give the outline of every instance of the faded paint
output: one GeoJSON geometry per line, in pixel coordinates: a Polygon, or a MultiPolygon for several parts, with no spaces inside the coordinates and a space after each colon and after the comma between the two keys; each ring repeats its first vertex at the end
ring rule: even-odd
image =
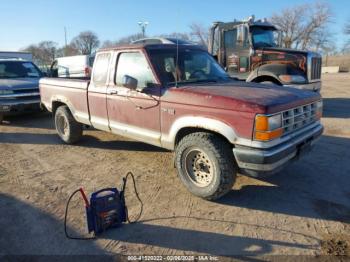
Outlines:
{"type": "MultiPolygon", "coordinates": [[[[109,78],[104,88],[89,86],[89,81],[56,79],[45,79],[40,82],[43,103],[49,108],[53,101],[62,101],[68,105],[77,121],[85,123],[82,119],[82,115],[92,120],[90,124],[100,129],[127,136],[149,143],[173,149],[176,133],[183,127],[198,127],[214,131],[223,135],[232,143],[240,139],[252,140],[252,135],[255,115],[263,113],[274,113],[319,100],[320,96],[312,92],[307,92],[285,87],[277,88],[270,86],[233,81],[224,83],[200,84],[166,88],[162,87],[151,62],[147,59],[158,82],[154,87],[145,89],[141,92],[128,89],[122,86],[116,86],[114,82],[114,73],[118,53],[125,51],[121,48],[107,50],[113,53],[110,66],[109,78]],[[108,90],[118,91],[112,95],[108,90]]],[[[133,46],[124,50],[141,51],[147,57],[144,46],[133,46]]],[[[186,46],[186,49],[199,47],[186,46]]],[[[163,45],[158,48],[165,48],[163,45]]]]}
{"type": "Polygon", "coordinates": [[[292,50],[294,49],[271,48],[260,49],[256,50],[255,55],[251,57],[251,65],[250,70],[253,71],[259,67],[265,64],[279,64],[290,65],[292,68],[299,69],[304,72],[306,77],[307,69],[306,65],[307,59],[307,52],[292,50]]]}

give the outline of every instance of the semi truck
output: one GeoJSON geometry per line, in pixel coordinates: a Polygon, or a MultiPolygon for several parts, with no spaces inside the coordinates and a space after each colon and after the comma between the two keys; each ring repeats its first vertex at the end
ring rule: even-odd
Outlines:
{"type": "Polygon", "coordinates": [[[40,83],[41,102],[53,115],[56,130],[60,138],[67,144],[78,143],[83,134],[83,126],[89,126],[174,151],[174,162],[180,179],[189,191],[197,196],[211,200],[217,199],[231,190],[238,172],[256,177],[274,174],[309,150],[322,133],[323,127],[320,121],[322,113],[322,101],[319,93],[291,88],[238,81],[231,78],[207,51],[197,45],[149,44],[145,43],[99,50],[96,55],[91,80],[78,80],[59,78],[41,78],[40,83]]]}
{"type": "Polygon", "coordinates": [[[296,88],[309,90],[319,92],[321,88],[321,71],[322,59],[320,54],[314,52],[291,49],[281,47],[281,39],[282,35],[275,26],[265,19],[259,20],[255,20],[254,15],[243,21],[234,20],[233,22],[214,22],[210,30],[208,49],[209,51],[225,69],[231,76],[249,82],[267,83],[286,86],[292,86],[296,88]]]}

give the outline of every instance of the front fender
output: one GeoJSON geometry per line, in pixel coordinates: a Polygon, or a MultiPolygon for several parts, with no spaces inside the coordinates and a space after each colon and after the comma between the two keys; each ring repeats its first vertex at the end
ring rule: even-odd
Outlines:
{"type": "Polygon", "coordinates": [[[186,117],[181,117],[175,121],[172,125],[168,134],[162,134],[161,142],[163,147],[173,150],[175,146],[175,140],[178,133],[181,129],[186,128],[198,128],[203,129],[217,133],[225,137],[229,142],[233,144],[237,141],[238,137],[235,131],[232,127],[221,121],[214,119],[204,117],[192,116],[184,116],[186,117]]]}
{"type": "Polygon", "coordinates": [[[279,79],[279,75],[305,75],[303,71],[300,69],[296,68],[289,64],[265,64],[260,66],[253,71],[251,73],[247,78],[247,82],[253,82],[260,77],[266,76],[274,79],[282,84],[286,84],[279,79]]]}

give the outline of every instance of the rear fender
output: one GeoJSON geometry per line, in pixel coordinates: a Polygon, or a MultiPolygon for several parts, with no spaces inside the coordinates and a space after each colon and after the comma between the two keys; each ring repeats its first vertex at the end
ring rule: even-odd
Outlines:
{"type": "Polygon", "coordinates": [[[59,95],[53,95],[51,99],[51,105],[50,112],[51,110],[54,114],[53,110],[55,110],[54,105],[56,103],[58,103],[66,105],[69,109],[72,115],[76,121],[84,124],[91,125],[89,118],[89,114],[87,112],[83,112],[77,111],[69,99],[68,100],[65,96],[59,95]]]}

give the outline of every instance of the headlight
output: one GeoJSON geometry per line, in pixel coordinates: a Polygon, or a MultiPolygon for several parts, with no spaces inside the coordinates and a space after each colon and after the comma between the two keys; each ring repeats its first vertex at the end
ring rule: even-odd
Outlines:
{"type": "Polygon", "coordinates": [[[280,80],[286,83],[304,83],[306,82],[306,78],[304,76],[300,75],[279,75],[280,80]]]}
{"type": "Polygon", "coordinates": [[[11,90],[0,90],[0,95],[4,95],[13,94],[13,91],[11,90]]]}
{"type": "Polygon", "coordinates": [[[317,100],[316,107],[316,118],[319,119],[322,117],[323,109],[323,102],[324,101],[320,100],[318,102],[317,100]]]}
{"type": "Polygon", "coordinates": [[[282,115],[280,114],[270,115],[257,115],[255,119],[254,138],[256,140],[264,141],[268,141],[279,137],[282,136],[283,132],[282,125],[282,115]]]}

